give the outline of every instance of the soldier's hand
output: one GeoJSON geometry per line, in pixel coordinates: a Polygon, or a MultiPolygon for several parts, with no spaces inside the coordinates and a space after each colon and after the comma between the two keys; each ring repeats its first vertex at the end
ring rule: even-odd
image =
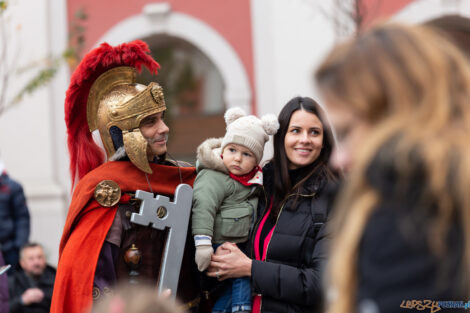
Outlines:
{"type": "Polygon", "coordinates": [[[198,267],[198,270],[202,272],[203,271],[208,267],[211,261],[211,257],[214,251],[213,250],[212,246],[208,245],[200,245],[196,247],[195,261],[198,267]]]}

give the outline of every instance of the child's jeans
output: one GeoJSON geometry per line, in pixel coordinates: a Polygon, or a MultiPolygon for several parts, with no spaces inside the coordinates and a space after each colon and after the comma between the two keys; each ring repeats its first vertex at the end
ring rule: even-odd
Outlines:
{"type": "MultiPolygon", "coordinates": [[[[251,283],[249,277],[243,277],[237,278],[230,279],[231,284],[222,293],[213,306],[212,313],[232,313],[244,311],[251,311],[252,308],[251,301],[252,296],[251,291],[251,283]]],[[[213,244],[214,249],[215,251],[220,244],[213,244]]]]}
{"type": "Polygon", "coordinates": [[[233,313],[243,311],[251,311],[251,288],[250,279],[247,277],[243,277],[239,278],[231,279],[232,282],[231,287],[225,289],[214,305],[211,313],[233,313]]]}

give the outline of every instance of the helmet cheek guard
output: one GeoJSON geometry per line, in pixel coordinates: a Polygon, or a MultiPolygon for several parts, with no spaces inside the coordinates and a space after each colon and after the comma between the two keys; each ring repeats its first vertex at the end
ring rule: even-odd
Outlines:
{"type": "Polygon", "coordinates": [[[132,163],[145,173],[151,174],[152,172],[149,164],[147,155],[148,155],[149,146],[146,139],[143,136],[139,129],[135,129],[131,132],[123,131],[123,136],[124,146],[128,156],[132,163]]]}

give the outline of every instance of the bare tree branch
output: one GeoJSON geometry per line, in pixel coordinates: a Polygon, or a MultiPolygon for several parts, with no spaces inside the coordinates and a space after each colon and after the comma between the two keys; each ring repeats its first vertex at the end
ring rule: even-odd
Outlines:
{"type": "Polygon", "coordinates": [[[8,49],[7,42],[8,42],[5,19],[4,12],[6,8],[6,3],[2,1],[0,4],[0,37],[1,47],[0,72],[1,76],[0,79],[1,83],[0,90],[0,114],[2,113],[5,105],[9,78],[8,57],[8,49]]]}
{"type": "Polygon", "coordinates": [[[77,64],[85,43],[84,28],[83,23],[88,17],[83,9],[76,11],[69,35],[69,40],[67,49],[60,55],[56,56],[50,56],[44,59],[34,61],[18,69],[17,65],[19,53],[19,49],[14,53],[11,52],[12,47],[8,45],[9,41],[9,32],[10,28],[5,16],[5,11],[7,8],[7,1],[0,0],[0,115],[20,102],[24,96],[31,94],[41,87],[47,84],[53,79],[59,68],[64,62],[73,68],[77,64]],[[35,74],[15,96],[11,100],[7,98],[7,92],[9,87],[9,83],[14,75],[20,75],[30,70],[34,70],[35,74]]]}

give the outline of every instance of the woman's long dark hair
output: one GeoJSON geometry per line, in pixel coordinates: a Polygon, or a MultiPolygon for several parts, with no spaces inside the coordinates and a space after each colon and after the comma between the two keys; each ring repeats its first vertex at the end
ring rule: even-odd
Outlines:
{"type": "Polygon", "coordinates": [[[273,167],[274,174],[273,181],[273,207],[271,216],[277,217],[278,213],[289,194],[293,193],[297,193],[302,190],[304,184],[309,178],[318,173],[325,175],[329,178],[334,177],[328,167],[328,162],[334,146],[334,141],[332,132],[328,122],[326,120],[325,113],[323,109],[317,102],[310,98],[306,97],[295,97],[288,102],[283,108],[279,114],[278,118],[280,126],[279,130],[274,136],[274,156],[271,162],[273,167]],[[323,127],[323,146],[319,156],[313,163],[305,167],[306,175],[297,183],[293,186],[290,179],[288,170],[289,166],[289,161],[287,157],[284,142],[291,118],[294,112],[299,110],[303,110],[317,116],[321,122],[323,127]]]}

